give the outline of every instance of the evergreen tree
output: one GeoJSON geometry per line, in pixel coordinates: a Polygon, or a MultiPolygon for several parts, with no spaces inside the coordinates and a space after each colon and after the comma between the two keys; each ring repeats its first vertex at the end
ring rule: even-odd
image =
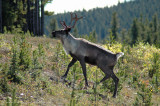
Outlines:
{"type": "Polygon", "coordinates": [[[153,17],[153,21],[152,19],[153,25],[153,32],[156,33],[158,29],[158,17],[156,13],[153,17]]]}
{"type": "Polygon", "coordinates": [[[58,25],[57,20],[53,18],[50,22],[50,25],[48,29],[50,34],[53,33],[51,32],[58,29],[58,25]]]}
{"type": "Polygon", "coordinates": [[[152,29],[153,33],[152,31],[153,35],[153,42],[154,44],[158,44],[159,40],[159,36],[158,27],[159,26],[158,23],[158,17],[156,13],[153,17],[153,22],[152,20],[153,24],[153,31],[152,29]]]}
{"type": "Polygon", "coordinates": [[[112,16],[111,26],[111,30],[115,40],[118,40],[118,24],[117,13],[115,11],[112,16]]]}
{"type": "Polygon", "coordinates": [[[139,27],[141,39],[142,41],[146,41],[147,37],[145,36],[147,35],[146,32],[146,26],[143,20],[143,16],[142,13],[139,19],[139,27]]]}
{"type": "Polygon", "coordinates": [[[125,40],[127,39],[126,36],[126,30],[124,29],[122,29],[121,34],[121,42],[126,42],[124,43],[128,42],[125,40]]]}
{"type": "Polygon", "coordinates": [[[78,32],[78,30],[76,26],[73,30],[73,36],[75,37],[79,37],[78,32]]]}
{"type": "Polygon", "coordinates": [[[98,34],[97,36],[95,29],[93,32],[92,30],[92,35],[95,43],[96,42],[100,39],[98,39],[98,34]]]}
{"type": "Polygon", "coordinates": [[[91,31],[93,32],[90,32],[89,37],[88,39],[93,42],[97,42],[98,40],[96,39],[98,39],[97,35],[95,31],[91,31]]]}
{"type": "Polygon", "coordinates": [[[16,7],[12,6],[15,5],[15,2],[14,2],[10,0],[2,0],[2,10],[3,8],[2,15],[2,20],[3,18],[2,23],[2,28],[7,27],[5,28],[9,31],[12,31],[14,29],[14,25],[17,19],[14,9],[16,7]]]}
{"type": "Polygon", "coordinates": [[[154,39],[153,38],[153,23],[151,21],[148,26],[149,27],[148,32],[147,41],[149,44],[153,44],[154,39]]]}
{"type": "Polygon", "coordinates": [[[1,33],[3,29],[5,26],[7,30],[12,32],[13,31],[15,30],[16,32],[15,28],[18,28],[22,30],[20,31],[27,32],[27,30],[28,30],[35,35],[43,35],[44,30],[44,5],[52,1],[53,0],[0,0],[0,31],[1,33]],[[40,9],[41,11],[41,16],[40,13],[40,9]],[[3,8],[3,12],[2,10],[3,8]]]}
{"type": "Polygon", "coordinates": [[[133,44],[137,43],[135,42],[141,39],[138,38],[140,38],[140,34],[139,27],[137,19],[134,19],[133,22],[133,24],[131,28],[132,41],[132,45],[133,44]]]}
{"type": "Polygon", "coordinates": [[[19,0],[17,3],[16,10],[14,11],[18,14],[16,14],[17,20],[15,23],[16,23],[16,27],[20,28],[22,31],[26,32],[26,17],[25,19],[26,12],[24,7],[24,3],[23,2],[19,0]]]}

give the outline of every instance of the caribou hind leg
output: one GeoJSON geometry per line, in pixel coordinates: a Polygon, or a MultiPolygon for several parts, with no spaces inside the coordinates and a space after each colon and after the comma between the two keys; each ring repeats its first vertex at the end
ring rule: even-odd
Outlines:
{"type": "Polygon", "coordinates": [[[87,79],[86,66],[84,59],[83,59],[79,60],[79,61],[82,67],[83,73],[85,80],[85,87],[86,89],[88,85],[89,87],[87,79]]]}
{"type": "Polygon", "coordinates": [[[101,83],[109,78],[110,78],[110,77],[107,73],[104,77],[99,83],[101,83]]]}
{"type": "Polygon", "coordinates": [[[114,81],[115,83],[115,87],[113,97],[116,98],[117,90],[119,80],[115,74],[113,73],[112,72],[111,77],[114,81]]]}
{"type": "MultiPolygon", "coordinates": [[[[107,74],[106,74],[102,80],[99,81],[101,82],[96,83],[96,85],[97,85],[103,82],[109,78],[111,77],[107,74]]],[[[93,88],[95,88],[95,83],[93,86],[93,88]]]]}
{"type": "Polygon", "coordinates": [[[105,77],[100,81],[100,83],[111,77],[114,81],[115,83],[115,87],[113,95],[114,99],[116,97],[118,84],[119,80],[115,74],[114,74],[113,70],[114,66],[105,66],[105,64],[99,64],[100,69],[105,73],[105,77]]]}

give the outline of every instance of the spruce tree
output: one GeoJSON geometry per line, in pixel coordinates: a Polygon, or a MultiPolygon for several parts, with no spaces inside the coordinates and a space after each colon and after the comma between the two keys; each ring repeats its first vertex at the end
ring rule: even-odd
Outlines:
{"type": "Polygon", "coordinates": [[[153,33],[152,31],[153,35],[153,42],[154,44],[158,44],[159,40],[159,36],[158,27],[159,26],[158,23],[158,17],[156,13],[153,17],[153,21],[152,19],[153,25],[153,33]]]}
{"type": "Polygon", "coordinates": [[[76,26],[73,30],[73,35],[74,37],[78,37],[79,35],[78,34],[78,30],[76,26]]]}
{"type": "Polygon", "coordinates": [[[139,27],[137,19],[134,19],[133,22],[133,24],[131,28],[132,42],[133,45],[134,43],[135,45],[136,41],[140,40],[140,34],[139,27]]]}
{"type": "Polygon", "coordinates": [[[53,33],[51,32],[58,29],[58,25],[57,20],[53,18],[50,22],[50,25],[48,31],[49,29],[49,34],[53,33]]]}
{"type": "Polygon", "coordinates": [[[115,40],[118,40],[118,22],[117,13],[115,11],[112,16],[111,27],[112,35],[113,35],[115,40]]]}

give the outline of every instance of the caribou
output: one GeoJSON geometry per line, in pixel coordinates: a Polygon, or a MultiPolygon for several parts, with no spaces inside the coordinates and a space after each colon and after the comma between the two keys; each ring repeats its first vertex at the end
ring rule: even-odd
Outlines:
{"type": "Polygon", "coordinates": [[[84,39],[80,38],[76,38],[72,35],[70,33],[71,29],[74,28],[75,25],[78,20],[84,18],[82,17],[77,18],[77,14],[73,13],[71,13],[71,19],[70,26],[67,26],[65,22],[63,21],[60,22],[61,24],[64,28],[60,30],[54,31],[52,33],[52,38],[56,38],[60,39],[61,42],[66,53],[70,55],[72,58],[71,62],[68,65],[67,69],[65,73],[62,77],[64,79],[66,78],[70,68],[71,67],[73,66],[75,62],[79,61],[82,68],[85,81],[85,87],[86,87],[90,86],[88,85],[86,69],[86,63],[97,66],[99,68],[103,71],[105,75],[103,79],[98,83],[100,83],[104,81],[109,78],[111,78],[113,79],[115,83],[115,87],[113,95],[113,97],[116,97],[117,92],[117,88],[119,80],[113,71],[114,67],[116,64],[119,58],[123,56],[125,54],[122,52],[118,53],[114,53],[108,50],[107,50],[100,46],[94,43],[92,43],[84,39]],[[72,24],[73,22],[73,26],[72,24]]]}

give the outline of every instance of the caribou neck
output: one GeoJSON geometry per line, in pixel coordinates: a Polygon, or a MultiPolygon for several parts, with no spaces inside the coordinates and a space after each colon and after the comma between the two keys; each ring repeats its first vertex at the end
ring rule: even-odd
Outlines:
{"type": "Polygon", "coordinates": [[[77,43],[79,43],[76,38],[69,33],[68,36],[62,39],[61,40],[61,41],[63,45],[63,47],[67,55],[68,54],[73,53],[74,54],[77,50],[79,44],[77,43]]]}

